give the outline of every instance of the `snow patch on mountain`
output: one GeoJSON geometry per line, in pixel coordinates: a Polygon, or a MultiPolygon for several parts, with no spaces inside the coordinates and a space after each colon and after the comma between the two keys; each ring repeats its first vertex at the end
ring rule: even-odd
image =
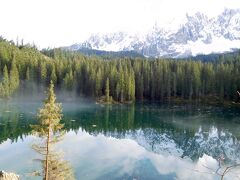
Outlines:
{"type": "Polygon", "coordinates": [[[205,54],[218,53],[222,53],[227,51],[231,51],[236,48],[240,48],[240,40],[232,40],[226,39],[222,37],[215,37],[212,39],[212,43],[205,43],[201,40],[198,40],[194,42],[193,41],[189,41],[186,45],[182,45],[170,47],[180,54],[184,54],[195,56],[199,54],[205,54]]]}
{"type": "Polygon", "coordinates": [[[151,30],[145,33],[136,33],[118,32],[107,34],[95,34],[82,43],[73,45],[65,48],[72,50],[77,50],[83,48],[111,51],[134,51],[148,57],[182,57],[202,54],[206,54],[230,51],[234,49],[240,48],[240,9],[226,9],[221,14],[216,17],[209,17],[199,12],[193,15],[186,14],[186,15],[181,24],[173,19],[167,26],[162,27],[160,23],[156,23],[151,30]]]}

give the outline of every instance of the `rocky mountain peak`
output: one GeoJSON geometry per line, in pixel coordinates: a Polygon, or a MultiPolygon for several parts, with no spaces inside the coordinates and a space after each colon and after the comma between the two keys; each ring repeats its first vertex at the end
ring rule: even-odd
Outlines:
{"type": "Polygon", "coordinates": [[[124,32],[116,32],[104,34],[103,35],[97,34],[93,35],[82,43],[76,44],[66,48],[72,50],[77,50],[83,48],[110,51],[134,51],[148,57],[180,57],[193,55],[215,53],[229,51],[233,49],[240,48],[240,9],[225,9],[222,13],[215,17],[211,18],[200,12],[198,12],[193,15],[186,14],[186,21],[179,25],[178,29],[173,31],[160,26],[156,23],[151,30],[143,35],[135,34],[131,34],[124,32]]]}

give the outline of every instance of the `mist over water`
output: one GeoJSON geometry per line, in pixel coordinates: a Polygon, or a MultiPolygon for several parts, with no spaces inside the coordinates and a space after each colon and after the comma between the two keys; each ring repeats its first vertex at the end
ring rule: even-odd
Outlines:
{"type": "MultiPolygon", "coordinates": [[[[67,133],[64,139],[57,147],[57,149],[63,151],[66,159],[70,162],[78,179],[105,179],[109,177],[115,179],[189,179],[219,179],[219,176],[201,172],[211,171],[203,166],[206,166],[215,169],[219,166],[217,160],[220,156],[224,156],[226,165],[240,162],[240,145],[239,141],[240,137],[239,127],[240,123],[240,111],[235,108],[228,108],[187,104],[183,105],[179,105],[143,102],[132,105],[115,105],[109,106],[97,104],[93,99],[81,98],[64,93],[62,94],[57,94],[57,100],[62,103],[63,111],[63,122],[67,133]]],[[[4,154],[0,159],[0,169],[13,171],[19,174],[26,179],[36,179],[26,174],[39,167],[33,160],[38,155],[29,147],[35,138],[31,133],[29,125],[36,123],[36,111],[40,107],[45,96],[33,96],[34,98],[27,97],[27,95],[21,96],[16,96],[8,101],[1,101],[0,110],[0,154],[4,154]]],[[[237,175],[240,171],[238,169],[229,174],[225,179],[237,179],[237,175]]]]}

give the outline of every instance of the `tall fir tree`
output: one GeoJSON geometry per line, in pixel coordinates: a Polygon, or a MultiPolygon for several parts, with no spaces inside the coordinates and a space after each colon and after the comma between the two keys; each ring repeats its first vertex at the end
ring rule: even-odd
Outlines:
{"type": "Polygon", "coordinates": [[[53,145],[61,140],[63,133],[62,129],[64,125],[60,123],[62,116],[62,111],[61,104],[56,103],[56,97],[54,91],[54,85],[52,81],[51,82],[48,90],[48,94],[43,106],[38,112],[38,116],[39,124],[37,125],[32,125],[33,131],[37,134],[44,139],[44,143],[39,145],[40,144],[34,144],[33,147],[37,152],[44,156],[44,159],[42,160],[43,170],[43,180],[50,180],[61,179],[63,180],[74,179],[73,173],[67,163],[62,160],[60,155],[54,151],[53,145]]]}
{"type": "Polygon", "coordinates": [[[5,64],[3,71],[3,79],[1,85],[2,83],[1,88],[1,96],[5,98],[8,98],[10,95],[10,90],[9,86],[10,82],[9,80],[8,69],[6,65],[5,64]]]}
{"type": "Polygon", "coordinates": [[[15,60],[13,60],[11,65],[10,76],[10,82],[9,86],[10,94],[11,94],[18,89],[20,81],[19,78],[19,74],[16,64],[15,60]]]}
{"type": "Polygon", "coordinates": [[[110,87],[109,82],[109,78],[107,78],[105,88],[105,94],[106,102],[109,103],[110,101],[110,90],[109,85],[110,87]]]}

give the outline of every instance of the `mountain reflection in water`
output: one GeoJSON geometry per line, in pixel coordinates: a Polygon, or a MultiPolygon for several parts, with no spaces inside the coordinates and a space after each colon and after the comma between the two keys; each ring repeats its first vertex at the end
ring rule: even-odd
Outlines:
{"type": "MultiPolygon", "coordinates": [[[[192,105],[180,105],[182,106],[151,104],[145,103],[133,105],[103,106],[92,103],[87,104],[71,103],[63,103],[64,114],[64,118],[63,122],[68,133],[58,147],[64,151],[65,157],[71,164],[74,169],[77,179],[115,179],[188,179],[219,179],[218,175],[210,175],[211,171],[205,167],[217,169],[218,165],[217,159],[221,156],[224,156],[226,164],[240,163],[240,142],[239,144],[240,133],[239,129],[240,121],[239,110],[232,108],[208,107],[192,105]]],[[[17,103],[13,103],[1,107],[0,126],[0,153],[5,155],[0,158],[0,169],[9,170],[16,172],[22,175],[35,169],[32,160],[36,155],[31,149],[29,145],[34,139],[30,134],[29,124],[36,124],[35,115],[35,111],[39,105],[38,103],[23,106],[17,103]]],[[[226,179],[238,179],[240,170],[236,168],[226,176],[226,179]]]]}

